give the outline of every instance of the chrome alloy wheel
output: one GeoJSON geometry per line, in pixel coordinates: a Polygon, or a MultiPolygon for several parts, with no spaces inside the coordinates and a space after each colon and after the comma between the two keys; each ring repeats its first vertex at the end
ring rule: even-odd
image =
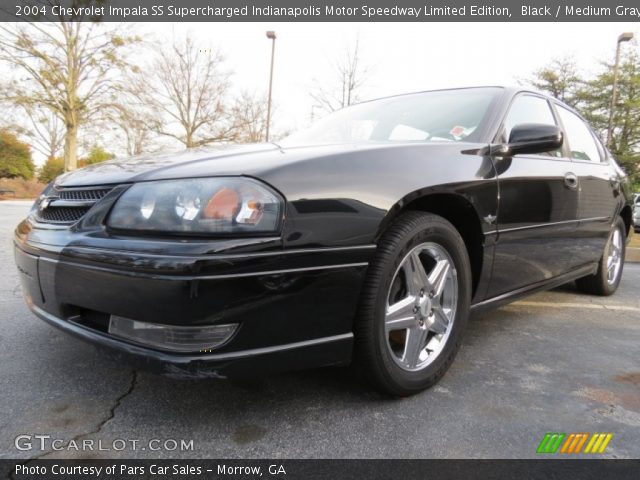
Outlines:
{"type": "Polygon", "coordinates": [[[403,369],[409,371],[418,371],[424,369],[436,359],[444,347],[451,332],[456,313],[458,298],[458,282],[456,269],[450,256],[444,248],[436,243],[428,242],[416,246],[404,257],[394,275],[387,298],[385,317],[385,335],[388,348],[394,361],[403,369]]]}
{"type": "Polygon", "coordinates": [[[622,257],[623,237],[619,228],[615,228],[610,239],[607,258],[607,280],[609,285],[613,285],[616,281],[620,272],[623,260],[622,257]]]}

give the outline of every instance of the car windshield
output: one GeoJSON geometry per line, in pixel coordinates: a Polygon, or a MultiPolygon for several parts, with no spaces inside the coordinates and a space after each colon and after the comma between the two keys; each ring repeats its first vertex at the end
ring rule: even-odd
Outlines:
{"type": "Polygon", "coordinates": [[[475,141],[474,134],[485,116],[491,103],[502,89],[493,87],[434,91],[386,98],[363,103],[339,110],[318,121],[308,129],[295,133],[278,143],[284,146],[295,146],[368,142],[406,142],[475,141]]]}

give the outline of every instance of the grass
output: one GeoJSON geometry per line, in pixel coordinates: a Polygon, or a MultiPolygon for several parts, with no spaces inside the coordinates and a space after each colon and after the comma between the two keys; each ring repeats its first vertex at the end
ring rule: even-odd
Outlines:
{"type": "Polygon", "coordinates": [[[34,199],[41,193],[45,186],[46,185],[35,180],[26,180],[15,178],[0,178],[0,190],[13,190],[16,194],[6,194],[0,195],[0,200],[15,199],[34,199]]]}

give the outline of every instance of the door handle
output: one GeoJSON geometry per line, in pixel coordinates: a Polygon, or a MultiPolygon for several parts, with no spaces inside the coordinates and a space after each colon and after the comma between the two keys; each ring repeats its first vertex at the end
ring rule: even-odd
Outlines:
{"type": "Polygon", "coordinates": [[[574,173],[570,172],[565,174],[564,181],[566,187],[574,190],[577,189],[578,185],[578,178],[574,173]]]}

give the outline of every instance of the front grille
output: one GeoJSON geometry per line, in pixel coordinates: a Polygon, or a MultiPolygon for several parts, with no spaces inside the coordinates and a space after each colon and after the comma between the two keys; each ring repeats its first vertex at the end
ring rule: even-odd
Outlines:
{"type": "Polygon", "coordinates": [[[89,211],[90,207],[51,207],[50,207],[38,212],[38,219],[45,222],[64,223],[74,223],[79,220],[89,211]]]}
{"type": "Polygon", "coordinates": [[[104,197],[108,193],[112,190],[110,189],[101,189],[83,190],[67,189],[58,191],[59,198],[65,200],[76,200],[80,201],[91,200],[97,201],[104,197]]]}
{"type": "Polygon", "coordinates": [[[54,189],[45,196],[39,199],[35,215],[37,220],[41,222],[68,225],[78,222],[91,208],[94,204],[107,195],[113,189],[108,187],[80,188],[54,189]]]}

